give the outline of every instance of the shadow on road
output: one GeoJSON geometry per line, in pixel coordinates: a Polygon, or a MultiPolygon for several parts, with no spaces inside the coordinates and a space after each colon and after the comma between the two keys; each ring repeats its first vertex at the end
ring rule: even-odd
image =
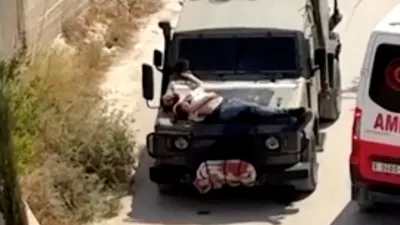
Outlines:
{"type": "Polygon", "coordinates": [[[134,201],[134,209],[130,219],[137,222],[153,224],[225,224],[251,222],[259,222],[268,223],[272,225],[280,225],[285,215],[289,215],[297,213],[299,209],[285,206],[252,199],[232,199],[229,201],[220,199],[208,200],[191,199],[177,196],[161,196],[155,192],[157,205],[153,210],[144,209],[143,205],[138,206],[134,201]]]}
{"type": "Polygon", "coordinates": [[[396,225],[400,223],[400,215],[395,214],[399,212],[398,207],[386,208],[380,212],[372,214],[359,213],[356,203],[350,202],[345,207],[341,212],[330,225],[396,225]],[[393,210],[397,208],[397,211],[393,210]]]}
{"type": "Polygon", "coordinates": [[[256,222],[261,222],[273,225],[280,225],[283,218],[287,215],[291,215],[296,213],[300,210],[290,205],[278,204],[270,200],[271,195],[261,195],[256,192],[251,193],[238,191],[232,192],[227,194],[215,193],[206,197],[201,197],[194,195],[188,195],[184,193],[174,196],[163,196],[159,194],[156,185],[151,182],[148,177],[148,170],[151,160],[144,149],[140,167],[136,179],[136,188],[132,203],[132,210],[128,215],[129,219],[124,222],[156,224],[224,224],[233,223],[256,222]]]}

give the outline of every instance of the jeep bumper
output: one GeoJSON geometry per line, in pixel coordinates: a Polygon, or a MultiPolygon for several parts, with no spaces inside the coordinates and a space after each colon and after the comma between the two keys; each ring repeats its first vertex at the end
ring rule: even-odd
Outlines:
{"type": "Polygon", "coordinates": [[[400,195],[390,194],[378,191],[368,188],[365,184],[359,183],[352,185],[352,190],[351,196],[352,194],[352,200],[357,201],[364,202],[383,203],[396,204],[400,204],[400,195]]]}
{"type": "Polygon", "coordinates": [[[352,184],[351,189],[351,196],[352,200],[359,202],[385,203],[394,204],[400,204],[400,186],[398,185],[391,184],[367,180],[362,177],[359,172],[356,166],[352,165],[350,167],[350,175],[352,184]]]}
{"type": "MultiPolygon", "coordinates": [[[[309,178],[311,171],[311,163],[304,163],[300,162],[288,168],[281,170],[274,170],[267,167],[257,170],[257,184],[261,186],[262,185],[269,185],[273,186],[286,185],[291,185],[296,186],[297,183],[309,178]]],[[[158,165],[151,167],[149,173],[151,181],[160,184],[185,185],[190,185],[195,179],[195,172],[188,168],[184,166],[170,165],[158,165]]]]}

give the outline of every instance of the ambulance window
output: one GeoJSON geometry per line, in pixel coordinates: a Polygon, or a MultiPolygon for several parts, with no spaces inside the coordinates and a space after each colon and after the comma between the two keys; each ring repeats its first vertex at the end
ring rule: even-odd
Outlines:
{"type": "Polygon", "coordinates": [[[381,44],[377,49],[374,60],[369,91],[369,95],[372,100],[377,104],[383,108],[389,111],[393,112],[400,113],[400,46],[396,45],[385,44],[381,44]]]}

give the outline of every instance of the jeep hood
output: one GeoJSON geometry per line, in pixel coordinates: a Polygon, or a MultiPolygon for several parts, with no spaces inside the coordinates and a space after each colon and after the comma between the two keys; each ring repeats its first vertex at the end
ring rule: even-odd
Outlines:
{"type": "MultiPolygon", "coordinates": [[[[261,82],[239,81],[209,81],[205,82],[205,89],[207,90],[216,92],[226,98],[236,98],[245,101],[253,102],[262,105],[267,106],[287,108],[297,107],[301,106],[304,100],[303,98],[306,85],[306,79],[300,78],[295,80],[284,80],[273,82],[261,82]]],[[[175,90],[179,93],[185,94],[190,91],[186,85],[176,85],[175,90]]]]}

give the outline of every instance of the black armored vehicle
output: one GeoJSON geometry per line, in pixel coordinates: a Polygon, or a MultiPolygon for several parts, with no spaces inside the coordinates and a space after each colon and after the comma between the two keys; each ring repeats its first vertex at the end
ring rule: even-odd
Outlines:
{"type": "MultiPolygon", "coordinates": [[[[181,185],[191,185],[196,177],[196,170],[202,162],[209,160],[219,160],[240,159],[252,164],[257,172],[255,185],[289,185],[301,192],[311,192],[316,188],[318,164],[317,159],[317,150],[320,143],[318,132],[320,119],[335,121],[340,115],[341,100],[339,93],[341,87],[339,65],[340,43],[339,36],[332,31],[341,19],[336,0],[331,14],[326,0],[264,0],[260,1],[242,0],[219,1],[203,0],[185,0],[177,25],[173,28],[169,22],[163,20],[158,24],[163,33],[165,42],[164,51],[154,50],[153,65],[143,64],[142,70],[143,96],[147,101],[154,100],[156,90],[157,98],[168,92],[171,83],[176,82],[177,77],[172,75],[172,68],[180,58],[189,60],[191,72],[205,83],[205,88],[227,98],[235,98],[265,106],[288,108],[305,107],[312,111],[311,116],[302,117],[296,125],[288,128],[281,124],[254,124],[238,137],[227,134],[224,124],[206,124],[174,120],[172,115],[158,108],[158,113],[155,123],[154,132],[147,136],[147,147],[149,155],[156,160],[150,168],[150,179],[159,185],[160,191],[165,192],[181,185]],[[160,90],[154,89],[155,85],[153,66],[161,73],[160,90]],[[214,147],[218,141],[227,145],[218,145],[219,151],[214,147]]],[[[182,86],[174,90],[183,93],[189,91],[182,86]]]]}

